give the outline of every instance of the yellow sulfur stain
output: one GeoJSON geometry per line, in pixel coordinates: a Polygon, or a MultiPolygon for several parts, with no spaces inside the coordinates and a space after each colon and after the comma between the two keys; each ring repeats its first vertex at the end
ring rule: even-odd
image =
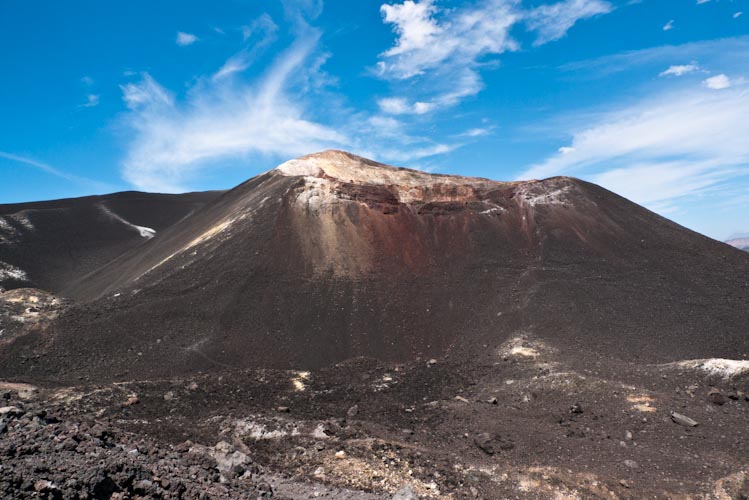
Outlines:
{"type": "Polygon", "coordinates": [[[631,395],[627,397],[627,401],[633,404],[633,407],[637,410],[641,412],[652,413],[657,411],[656,407],[650,405],[655,401],[652,397],[648,395],[631,395]]]}
{"type": "Polygon", "coordinates": [[[306,381],[308,381],[310,376],[310,372],[298,372],[297,375],[291,378],[291,382],[293,387],[296,392],[302,392],[306,390],[306,381]]]}

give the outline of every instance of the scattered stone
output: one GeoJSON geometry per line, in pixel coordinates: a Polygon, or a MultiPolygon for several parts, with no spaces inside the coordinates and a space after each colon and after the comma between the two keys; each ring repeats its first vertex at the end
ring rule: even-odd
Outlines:
{"type": "Polygon", "coordinates": [[[726,396],[716,389],[714,389],[709,392],[708,396],[708,400],[713,404],[720,406],[724,405],[727,401],[726,396]]]}
{"type": "Polygon", "coordinates": [[[343,459],[346,458],[346,453],[344,450],[340,450],[335,453],[335,458],[339,459],[343,459]]]}
{"type": "Polygon", "coordinates": [[[487,404],[498,405],[498,399],[495,397],[491,397],[485,402],[489,403],[487,404]]]}
{"type": "Polygon", "coordinates": [[[639,468],[639,464],[635,461],[630,459],[628,459],[624,461],[624,465],[628,467],[628,468],[635,469],[639,468]]]}
{"type": "Polygon", "coordinates": [[[579,403],[575,403],[570,407],[569,412],[572,414],[582,414],[583,412],[583,408],[581,404],[579,403]]]}
{"type": "Polygon", "coordinates": [[[672,421],[680,425],[688,427],[694,427],[698,426],[698,422],[686,416],[676,412],[672,412],[671,417],[672,421]]]}
{"type": "Polygon", "coordinates": [[[513,449],[514,445],[511,441],[503,439],[499,435],[487,433],[480,433],[474,437],[474,444],[488,455],[493,455],[501,451],[507,451],[513,449]]]}
{"type": "Polygon", "coordinates": [[[277,406],[277,411],[281,413],[290,413],[290,408],[286,406],[279,406],[278,408],[277,406]]]}
{"type": "Polygon", "coordinates": [[[15,406],[7,406],[3,407],[0,407],[0,417],[6,416],[10,417],[19,416],[23,415],[24,412],[19,408],[15,406]]]}
{"type": "Polygon", "coordinates": [[[628,489],[632,487],[631,486],[629,482],[623,479],[619,481],[619,484],[623,487],[628,489]]]}
{"type": "Polygon", "coordinates": [[[140,401],[137,395],[132,395],[130,396],[129,396],[124,404],[124,406],[131,406],[136,405],[140,403],[140,401]]]}
{"type": "Polygon", "coordinates": [[[193,381],[187,387],[188,390],[193,391],[197,390],[199,386],[198,385],[197,383],[193,381]]]}
{"type": "Polygon", "coordinates": [[[235,449],[232,445],[223,440],[215,445],[211,451],[209,452],[216,462],[216,468],[225,478],[230,479],[241,476],[245,471],[247,466],[250,462],[249,457],[244,453],[235,449]]]}
{"type": "Polygon", "coordinates": [[[624,435],[625,437],[625,441],[632,441],[633,439],[633,434],[631,431],[627,430],[624,435]]]}
{"type": "Polygon", "coordinates": [[[257,490],[259,494],[260,498],[273,498],[273,490],[270,484],[266,482],[262,482],[257,486],[257,490]]]}
{"type": "Polygon", "coordinates": [[[416,494],[413,489],[410,485],[406,485],[397,491],[391,498],[391,500],[419,500],[419,498],[416,494]]]}
{"type": "Polygon", "coordinates": [[[427,361],[427,366],[431,367],[437,364],[437,360],[433,358],[427,361]]]}
{"type": "Polygon", "coordinates": [[[465,403],[469,403],[469,400],[461,396],[455,396],[455,400],[465,403]]]}
{"type": "Polygon", "coordinates": [[[347,411],[347,417],[352,418],[356,417],[359,413],[359,409],[358,405],[352,405],[347,411]]]}
{"type": "Polygon", "coordinates": [[[153,486],[153,482],[149,480],[143,480],[136,482],[133,486],[134,491],[139,494],[144,495],[149,495],[155,492],[153,486]]]}
{"type": "Polygon", "coordinates": [[[166,401],[171,401],[174,399],[175,395],[173,391],[168,391],[163,395],[163,399],[166,401]]]}

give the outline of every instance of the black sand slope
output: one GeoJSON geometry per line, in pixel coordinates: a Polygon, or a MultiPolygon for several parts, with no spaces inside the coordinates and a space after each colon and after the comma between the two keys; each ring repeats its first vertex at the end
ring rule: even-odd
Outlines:
{"type": "Polygon", "coordinates": [[[154,231],[158,233],[217,197],[220,192],[192,193],[177,195],[154,194],[135,192],[124,192],[108,195],[38,202],[0,205],[0,286],[9,289],[21,286],[32,286],[57,293],[70,282],[107,263],[115,257],[141,244],[152,236],[154,231]]]}

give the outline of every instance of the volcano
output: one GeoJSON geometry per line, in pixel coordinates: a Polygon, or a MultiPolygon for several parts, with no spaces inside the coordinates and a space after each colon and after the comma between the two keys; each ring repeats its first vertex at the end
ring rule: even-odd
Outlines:
{"type": "Polygon", "coordinates": [[[6,289],[0,300],[0,498],[323,498],[356,500],[434,498],[649,498],[740,499],[749,496],[749,307],[749,254],[688,230],[594,184],[566,177],[514,182],[432,174],[388,166],[341,151],[328,151],[291,160],[226,192],[167,195],[129,193],[0,207],[0,276],[6,289]]]}
{"type": "MultiPolygon", "coordinates": [[[[63,378],[89,373],[111,379],[134,373],[146,377],[230,368],[314,369],[362,356],[393,362],[445,356],[468,360],[485,355],[519,332],[577,352],[632,361],[664,362],[695,358],[728,358],[749,354],[748,255],[683,228],[598,186],[565,176],[526,182],[506,182],[426,173],[387,166],[340,151],[329,151],[289,161],[226,192],[172,199],[172,212],[164,211],[165,198],[139,198],[140,215],[161,214],[164,224],[119,209],[119,216],[101,207],[125,196],[87,202],[82,210],[94,210],[129,239],[111,237],[99,246],[83,241],[103,257],[112,256],[111,247],[127,249],[104,265],[70,280],[70,273],[37,274],[41,283],[77,302],[54,323],[44,347],[50,362],[34,366],[33,376],[63,378]],[[155,234],[139,234],[136,224],[156,226],[155,234]]],[[[40,346],[30,338],[9,347],[14,360],[35,355],[40,346]]],[[[12,361],[0,370],[18,374],[12,361]]]]}

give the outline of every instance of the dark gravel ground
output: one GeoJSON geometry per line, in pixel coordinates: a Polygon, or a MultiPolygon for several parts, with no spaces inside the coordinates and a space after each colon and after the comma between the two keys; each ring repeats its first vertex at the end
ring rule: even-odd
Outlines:
{"type": "Polygon", "coordinates": [[[650,498],[741,499],[749,496],[749,408],[747,376],[729,380],[678,367],[605,364],[605,368],[568,366],[540,343],[524,343],[538,355],[507,354],[498,358],[496,365],[465,367],[442,360],[394,365],[359,358],[315,373],[267,370],[228,371],[185,378],[41,389],[22,400],[11,390],[4,404],[19,408],[4,415],[5,429],[0,438],[3,471],[0,489],[9,498],[55,498],[172,498],[257,498],[268,485],[277,498],[388,498],[408,485],[420,498],[650,498]],[[214,455],[224,459],[237,451],[244,459],[232,474],[220,472],[214,455]],[[674,410],[699,422],[696,427],[681,426],[670,417],[674,410]],[[135,485],[150,485],[146,494],[135,485]]]}

